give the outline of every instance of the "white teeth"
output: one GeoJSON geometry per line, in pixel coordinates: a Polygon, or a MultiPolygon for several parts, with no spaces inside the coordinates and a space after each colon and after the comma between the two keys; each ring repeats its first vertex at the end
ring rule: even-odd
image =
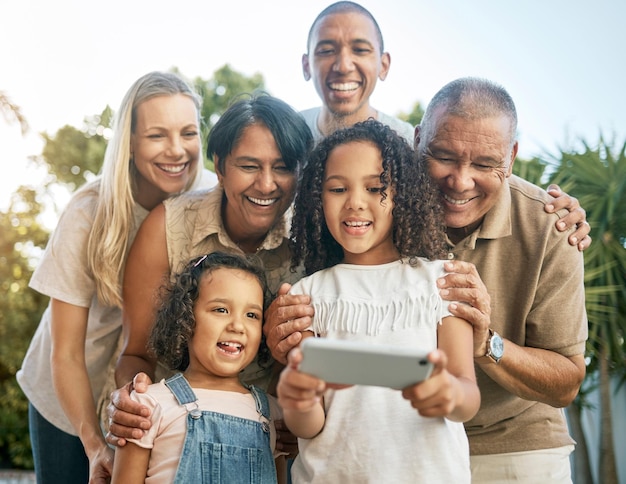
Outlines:
{"type": "Polygon", "coordinates": [[[268,199],[260,199],[251,197],[247,197],[249,201],[250,201],[256,204],[264,206],[268,206],[273,204],[277,202],[278,198],[268,199]]]}
{"type": "Polygon", "coordinates": [[[454,199],[444,193],[443,196],[444,199],[448,202],[455,205],[462,205],[472,200],[471,198],[467,199],[460,200],[454,199]]]}
{"type": "Polygon", "coordinates": [[[330,86],[331,89],[341,91],[347,91],[356,90],[359,86],[359,84],[355,82],[351,82],[347,83],[331,83],[330,86]]]}
{"type": "Polygon", "coordinates": [[[353,227],[358,227],[367,226],[371,224],[371,222],[361,221],[345,221],[347,222],[343,222],[348,226],[353,227]]]}
{"type": "Polygon", "coordinates": [[[170,173],[179,173],[183,171],[186,167],[188,163],[184,163],[182,164],[170,165],[158,164],[159,168],[170,173]]]}
{"type": "Polygon", "coordinates": [[[220,342],[220,344],[226,346],[230,346],[234,347],[239,348],[242,346],[240,343],[232,342],[220,342]]]}

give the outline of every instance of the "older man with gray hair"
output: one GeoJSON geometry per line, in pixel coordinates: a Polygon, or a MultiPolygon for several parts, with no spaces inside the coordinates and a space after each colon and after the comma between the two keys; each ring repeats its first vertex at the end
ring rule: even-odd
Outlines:
{"type": "Polygon", "coordinates": [[[536,483],[571,483],[569,456],[575,443],[569,435],[563,410],[575,397],[585,374],[584,352],[587,335],[582,254],[563,240],[568,234],[556,230],[554,221],[568,212],[546,213],[543,206],[551,199],[545,191],[513,175],[512,170],[518,147],[516,138],[517,116],[514,102],[504,88],[485,79],[462,78],[447,84],[434,96],[416,133],[416,148],[421,159],[428,163],[431,175],[440,188],[452,259],[448,268],[452,272],[438,282],[445,299],[460,301],[449,305],[452,313],[471,322],[474,329],[474,356],[482,402],[478,415],[464,425],[469,436],[473,483],[531,482],[536,483]]]}

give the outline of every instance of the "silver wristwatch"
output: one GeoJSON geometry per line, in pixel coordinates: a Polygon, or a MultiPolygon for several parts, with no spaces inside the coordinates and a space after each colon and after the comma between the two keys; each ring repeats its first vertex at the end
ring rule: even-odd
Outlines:
{"type": "Polygon", "coordinates": [[[485,356],[491,359],[496,365],[500,361],[503,356],[504,352],[504,343],[502,337],[498,333],[491,329],[489,329],[489,336],[487,342],[487,352],[485,356]]]}

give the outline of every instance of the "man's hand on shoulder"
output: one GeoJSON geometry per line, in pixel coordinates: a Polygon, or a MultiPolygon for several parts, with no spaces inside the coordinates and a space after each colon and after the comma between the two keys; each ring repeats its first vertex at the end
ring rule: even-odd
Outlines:
{"type": "Polygon", "coordinates": [[[547,192],[556,199],[545,205],[546,212],[553,213],[563,208],[567,209],[569,213],[555,223],[558,231],[564,231],[572,227],[576,227],[576,229],[568,238],[570,245],[576,246],[581,252],[590,246],[592,240],[589,234],[591,229],[589,224],[586,220],[586,211],[580,206],[579,201],[575,198],[562,191],[558,185],[552,184],[547,188],[547,192]]]}
{"type": "Polygon", "coordinates": [[[444,267],[447,272],[445,276],[438,279],[437,284],[441,296],[444,300],[453,301],[448,307],[452,315],[466,320],[473,326],[474,357],[478,357],[486,354],[487,342],[491,320],[491,301],[490,296],[474,264],[461,261],[449,261],[444,263],[444,267]]]}

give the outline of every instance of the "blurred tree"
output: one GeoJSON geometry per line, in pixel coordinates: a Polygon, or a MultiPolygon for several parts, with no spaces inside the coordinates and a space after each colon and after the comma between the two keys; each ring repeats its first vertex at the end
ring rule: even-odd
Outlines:
{"type": "Polygon", "coordinates": [[[15,379],[15,375],[20,366],[29,343],[49,299],[28,288],[28,283],[36,261],[32,258],[35,252],[44,248],[49,234],[39,223],[37,219],[42,209],[37,193],[33,189],[20,188],[13,196],[7,212],[0,211],[0,226],[2,230],[2,237],[0,241],[0,420],[0,463],[23,468],[32,468],[32,459],[28,431],[27,401],[15,379]]]}
{"type": "Polygon", "coordinates": [[[563,151],[549,162],[536,158],[529,160],[517,159],[513,169],[514,173],[544,188],[551,183],[558,183],[564,191],[578,199],[587,212],[593,243],[584,253],[585,263],[585,295],[589,326],[589,338],[587,342],[586,355],[589,361],[585,383],[576,399],[568,408],[568,419],[571,431],[578,444],[575,450],[576,484],[593,483],[586,438],[582,430],[581,415],[582,409],[589,406],[585,397],[597,388],[599,380],[601,408],[600,450],[600,482],[607,483],[617,482],[617,472],[613,447],[610,387],[610,376],[615,375],[623,381],[626,377],[626,222],[626,143],[616,155],[601,137],[597,148],[592,148],[583,141],[584,149],[582,153],[563,151]]]}
{"type": "Polygon", "coordinates": [[[19,123],[23,135],[29,131],[29,126],[27,121],[21,111],[21,108],[12,102],[4,91],[0,91],[0,111],[3,115],[7,123],[11,123],[15,121],[19,123]]]}
{"type": "Polygon", "coordinates": [[[107,105],[101,114],[85,118],[82,129],[67,125],[59,129],[54,136],[50,136],[46,133],[41,133],[45,143],[42,153],[41,159],[46,166],[51,176],[47,184],[61,183],[73,191],[98,173],[102,164],[107,140],[109,136],[113,118],[113,110],[107,105]]]}
{"type": "Polygon", "coordinates": [[[207,134],[233,100],[242,94],[248,94],[258,91],[265,90],[264,78],[260,73],[256,73],[249,77],[232,69],[230,65],[226,64],[214,72],[213,76],[210,80],[205,80],[200,77],[194,78],[192,82],[193,86],[203,99],[202,114],[204,125],[203,140],[205,140],[207,134]]]}
{"type": "Polygon", "coordinates": [[[617,472],[614,453],[611,410],[610,379],[613,375],[626,382],[626,143],[615,153],[601,136],[597,147],[591,147],[583,141],[584,150],[580,153],[562,152],[551,177],[552,182],[560,184],[565,191],[578,198],[581,204],[587,211],[587,218],[591,227],[592,245],[584,253],[585,258],[586,302],[589,321],[589,338],[587,342],[588,370],[591,375],[599,374],[601,411],[599,480],[604,483],[617,482],[617,472]]]}
{"type": "MultiPolygon", "coordinates": [[[[250,94],[256,91],[261,91],[265,90],[264,78],[260,73],[256,73],[249,77],[232,69],[230,65],[226,64],[214,72],[213,77],[207,81],[198,76],[191,82],[203,100],[201,116],[202,120],[202,140],[205,147],[208,134],[219,118],[233,101],[242,94],[250,94]]],[[[215,171],[212,160],[205,159],[205,164],[208,169],[215,171]]]]}
{"type": "Polygon", "coordinates": [[[548,164],[542,159],[535,157],[527,160],[517,157],[513,166],[513,173],[534,184],[545,188],[544,181],[546,170],[548,164]]]}
{"type": "Polygon", "coordinates": [[[400,112],[397,117],[408,122],[415,127],[420,124],[424,114],[424,109],[418,100],[413,106],[412,111],[409,113],[400,112]]]}

